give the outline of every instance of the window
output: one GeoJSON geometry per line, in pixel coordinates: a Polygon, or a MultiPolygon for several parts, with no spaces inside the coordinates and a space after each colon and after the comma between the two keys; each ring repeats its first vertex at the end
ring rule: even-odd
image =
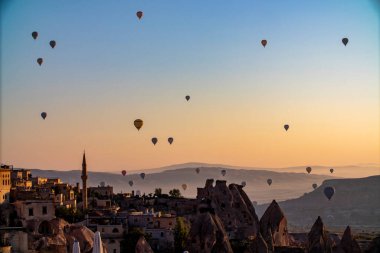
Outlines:
{"type": "Polygon", "coordinates": [[[119,232],[118,228],[114,228],[112,231],[112,233],[119,233],[119,232]]]}
{"type": "Polygon", "coordinates": [[[47,206],[43,206],[42,209],[42,214],[45,215],[47,214],[47,206]]]}
{"type": "Polygon", "coordinates": [[[33,216],[33,208],[29,208],[28,213],[29,211],[29,216],[33,216]]]}
{"type": "Polygon", "coordinates": [[[101,232],[103,232],[104,234],[105,230],[104,227],[103,229],[102,227],[101,232]]]}
{"type": "Polygon", "coordinates": [[[117,253],[117,249],[113,249],[113,253],[117,253]]]}
{"type": "Polygon", "coordinates": [[[164,237],[164,232],[161,232],[161,237],[164,237]]]}

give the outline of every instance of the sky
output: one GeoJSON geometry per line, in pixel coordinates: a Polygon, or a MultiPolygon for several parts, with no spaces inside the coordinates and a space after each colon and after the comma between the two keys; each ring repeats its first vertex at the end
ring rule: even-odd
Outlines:
{"type": "Polygon", "coordinates": [[[1,161],[18,167],[63,170],[80,169],[82,154],[85,149],[89,169],[95,171],[141,170],[179,163],[200,162],[260,167],[279,167],[317,165],[335,166],[368,163],[380,164],[380,91],[379,6],[376,1],[334,0],[305,1],[301,0],[236,1],[218,0],[154,0],[125,1],[83,0],[51,1],[47,0],[2,0],[1,12],[1,161]],[[141,118],[145,124],[139,132],[134,128],[133,120],[141,118]],[[52,50],[48,42],[55,39],[58,45],[52,50]],[[143,18],[138,20],[135,13],[140,10],[144,12],[143,18]],[[41,67],[35,62],[40,56],[45,60],[41,67]],[[349,41],[346,48],[342,43],[342,37],[348,37],[349,41]],[[36,41],[31,34],[34,30],[40,33],[36,41]],[[264,38],[269,42],[264,49],[260,42],[264,38]],[[42,120],[40,114],[47,111],[47,120],[42,120]],[[159,138],[155,147],[151,142],[152,137],[159,138]],[[171,146],[167,141],[168,137],[175,138],[171,146]],[[289,131],[283,129],[284,124],[290,124],[289,131]],[[188,103],[185,99],[186,95],[192,96],[188,103]]]}

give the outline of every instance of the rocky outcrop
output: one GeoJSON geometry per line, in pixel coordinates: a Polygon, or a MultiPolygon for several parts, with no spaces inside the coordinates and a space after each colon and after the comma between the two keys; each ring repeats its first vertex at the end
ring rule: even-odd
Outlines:
{"type": "Polygon", "coordinates": [[[375,237],[370,244],[368,250],[365,251],[365,253],[376,253],[380,252],[380,237],[378,236],[379,237],[375,237]]]}
{"type": "Polygon", "coordinates": [[[135,249],[135,253],[154,253],[147,241],[146,241],[144,236],[141,236],[137,242],[136,245],[135,249]]]}
{"type": "Polygon", "coordinates": [[[345,230],[339,245],[337,248],[338,249],[334,252],[351,253],[360,253],[362,252],[359,245],[355,239],[354,239],[352,234],[351,229],[348,225],[347,228],[345,230]]]}
{"type": "Polygon", "coordinates": [[[331,241],[326,230],[322,221],[321,217],[318,216],[318,217],[311,229],[311,230],[308,234],[308,252],[311,253],[331,253],[332,251],[331,241]]]}
{"type": "Polygon", "coordinates": [[[260,220],[260,232],[267,244],[269,250],[273,251],[275,246],[289,246],[289,237],[287,225],[287,220],[285,216],[280,207],[274,199],[263,215],[260,220]]]}
{"type": "Polygon", "coordinates": [[[221,221],[218,216],[209,212],[198,213],[194,218],[194,222],[192,223],[188,238],[188,243],[186,248],[189,252],[208,253],[212,253],[216,252],[221,253],[233,253],[227,234],[225,230],[221,221]]]}

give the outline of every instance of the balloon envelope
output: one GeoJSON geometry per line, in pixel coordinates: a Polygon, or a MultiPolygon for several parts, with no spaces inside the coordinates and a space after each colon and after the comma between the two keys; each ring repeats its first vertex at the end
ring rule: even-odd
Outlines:
{"type": "Polygon", "coordinates": [[[56,41],[52,40],[49,42],[49,45],[52,47],[50,48],[54,48],[56,45],[56,41]]]}
{"type": "Polygon", "coordinates": [[[143,17],[143,12],[142,11],[138,11],[136,14],[136,16],[137,16],[139,20],[143,17]]]}
{"type": "Polygon", "coordinates": [[[345,46],[347,45],[349,41],[348,38],[344,38],[343,37],[342,42],[345,46]]]}
{"type": "Polygon", "coordinates": [[[154,136],[151,140],[154,145],[156,145],[156,144],[158,141],[159,140],[155,137],[154,136]]]}
{"type": "Polygon", "coordinates": [[[267,40],[262,40],[261,43],[264,48],[267,44],[267,40]]]}
{"type": "Polygon", "coordinates": [[[226,174],[226,170],[222,170],[221,172],[222,176],[225,176],[226,174]]]}
{"type": "Polygon", "coordinates": [[[312,185],[313,189],[316,189],[317,188],[317,184],[315,183],[313,184],[312,185]]]}
{"type": "Polygon", "coordinates": [[[132,187],[134,183],[131,179],[129,182],[130,187],[131,186],[132,187]]]}
{"type": "Polygon", "coordinates": [[[312,170],[312,168],[311,167],[307,167],[306,170],[309,175],[312,170]]]}
{"type": "Polygon", "coordinates": [[[46,112],[42,112],[41,115],[41,116],[45,121],[46,116],[47,118],[47,113],[46,112]]]}
{"type": "Polygon", "coordinates": [[[190,97],[188,94],[186,97],[185,97],[188,102],[190,98],[190,97]]]}
{"type": "Polygon", "coordinates": [[[34,31],[33,33],[32,31],[32,36],[34,40],[36,40],[38,36],[38,32],[34,31]]]}
{"type": "Polygon", "coordinates": [[[143,180],[145,177],[145,173],[140,173],[140,176],[143,180]]]}
{"type": "Polygon", "coordinates": [[[335,192],[335,189],[332,187],[329,186],[324,188],[324,192],[325,196],[329,199],[327,200],[331,200],[331,199],[335,192]]]}
{"type": "Polygon", "coordinates": [[[136,119],[134,122],[134,126],[138,129],[136,130],[140,130],[143,125],[143,120],[139,119],[136,119]]]}
{"type": "Polygon", "coordinates": [[[330,170],[330,173],[333,173],[334,171],[334,169],[332,167],[330,170]]]}
{"type": "Polygon", "coordinates": [[[124,177],[126,174],[126,170],[122,170],[122,172],[121,172],[124,177]]]}
{"type": "Polygon", "coordinates": [[[198,175],[200,171],[200,168],[196,168],[195,170],[198,175]]]}
{"type": "Polygon", "coordinates": [[[269,186],[272,184],[272,179],[267,179],[267,182],[269,186]]]}
{"type": "Polygon", "coordinates": [[[285,124],[287,125],[284,125],[284,129],[287,131],[289,129],[289,125],[285,124]]]}
{"type": "Polygon", "coordinates": [[[43,62],[43,59],[42,58],[38,58],[37,61],[37,63],[41,66],[43,62]]]}
{"type": "Polygon", "coordinates": [[[187,188],[187,184],[182,184],[183,191],[184,190],[188,189],[187,188]]]}
{"type": "Polygon", "coordinates": [[[244,188],[246,186],[246,182],[244,181],[243,180],[241,184],[244,188]]]}
{"type": "Polygon", "coordinates": [[[170,138],[169,136],[168,141],[170,145],[173,143],[174,139],[171,137],[170,138]]]}

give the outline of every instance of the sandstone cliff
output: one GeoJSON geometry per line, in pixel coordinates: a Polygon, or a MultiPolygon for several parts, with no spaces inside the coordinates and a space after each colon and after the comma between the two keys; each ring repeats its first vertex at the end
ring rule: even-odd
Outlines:
{"type": "Polygon", "coordinates": [[[308,234],[308,252],[311,253],[331,253],[332,251],[332,243],[330,239],[322,221],[321,217],[318,216],[318,217],[311,229],[311,230],[308,234]]]}

